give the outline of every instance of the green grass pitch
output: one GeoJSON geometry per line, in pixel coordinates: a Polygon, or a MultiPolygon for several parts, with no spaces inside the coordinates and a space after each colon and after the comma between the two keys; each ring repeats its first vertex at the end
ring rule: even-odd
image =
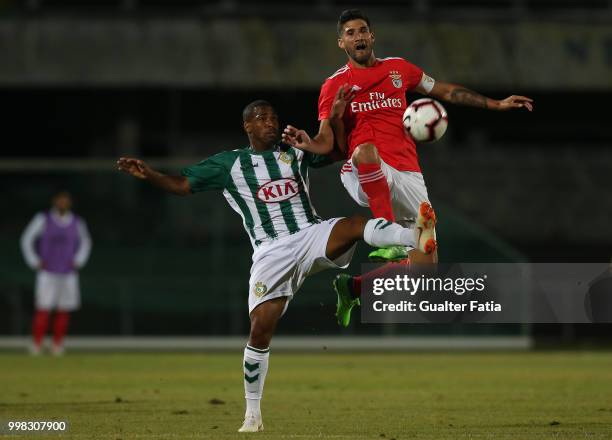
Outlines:
{"type": "Polygon", "coordinates": [[[137,439],[232,439],[250,437],[262,439],[454,439],[612,439],[612,352],[468,353],[444,354],[426,353],[392,354],[276,353],[272,350],[262,409],[264,417],[265,433],[237,434],[243,415],[242,354],[182,354],[70,353],[62,358],[41,357],[36,358],[15,354],[0,354],[0,420],[64,419],[70,422],[70,433],[64,435],[6,436],[0,438],[137,439]]]}

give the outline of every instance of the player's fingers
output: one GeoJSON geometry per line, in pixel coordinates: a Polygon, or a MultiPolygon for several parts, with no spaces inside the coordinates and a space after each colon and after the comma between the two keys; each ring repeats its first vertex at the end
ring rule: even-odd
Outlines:
{"type": "Polygon", "coordinates": [[[532,106],[531,102],[527,102],[526,101],[525,106],[529,112],[533,111],[533,104],[532,106]]]}
{"type": "Polygon", "coordinates": [[[344,93],[344,85],[343,85],[339,87],[336,93],[335,98],[336,100],[341,99],[343,99],[344,93]]]}
{"type": "Polygon", "coordinates": [[[282,133],[281,136],[282,139],[285,140],[292,140],[296,138],[295,134],[282,133]]]}
{"type": "Polygon", "coordinates": [[[125,170],[130,167],[129,166],[129,165],[125,158],[120,158],[116,163],[118,169],[125,170]]]}
{"type": "Polygon", "coordinates": [[[297,143],[297,139],[295,137],[284,134],[282,134],[282,141],[289,145],[293,146],[297,143]]]}
{"type": "Polygon", "coordinates": [[[518,100],[530,102],[533,102],[533,99],[523,96],[517,95],[513,95],[514,98],[518,100]]]}
{"type": "Polygon", "coordinates": [[[118,164],[120,164],[125,167],[129,167],[134,166],[137,162],[137,160],[132,158],[120,158],[118,162],[118,164]]]}

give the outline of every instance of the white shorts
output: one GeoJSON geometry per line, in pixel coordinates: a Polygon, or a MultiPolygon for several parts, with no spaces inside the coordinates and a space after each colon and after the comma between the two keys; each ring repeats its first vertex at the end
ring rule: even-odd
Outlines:
{"type": "Polygon", "coordinates": [[[57,274],[44,271],[38,271],[36,279],[35,292],[35,305],[37,310],[51,310],[56,309],[64,311],[72,311],[80,308],[80,300],[79,281],[77,273],[61,274],[57,274]]]}
{"type": "Polygon", "coordinates": [[[306,277],[326,269],[343,269],[348,267],[355,250],[356,245],[336,260],[332,261],[326,257],[326,248],[333,226],[342,218],[333,218],[311,226],[294,234],[258,248],[254,253],[249,284],[249,314],[260,304],[277,297],[288,297],[288,303],[301,286],[306,277]]]}
{"type": "MultiPolygon", "coordinates": [[[[406,227],[413,226],[420,204],[424,201],[429,201],[427,191],[423,177],[421,172],[399,171],[381,160],[381,169],[387,180],[390,189],[391,201],[396,222],[406,227]]],[[[350,159],[342,165],[340,177],[343,184],[349,194],[360,206],[369,207],[368,198],[360,185],[357,167],[353,166],[352,159],[350,159]]]]}

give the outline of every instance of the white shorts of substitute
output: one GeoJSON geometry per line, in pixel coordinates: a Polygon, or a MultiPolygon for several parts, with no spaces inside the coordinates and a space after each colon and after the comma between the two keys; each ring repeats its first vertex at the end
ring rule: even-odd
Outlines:
{"type": "Polygon", "coordinates": [[[35,292],[35,304],[37,310],[52,310],[56,309],[64,311],[72,311],[80,308],[80,298],[79,279],[77,273],[61,274],[57,274],[44,271],[38,271],[36,279],[35,292]]]}
{"type": "Polygon", "coordinates": [[[334,225],[342,218],[333,218],[311,226],[294,234],[263,245],[254,252],[249,285],[249,314],[260,304],[277,297],[288,297],[288,303],[301,286],[306,278],[311,275],[326,269],[343,269],[348,267],[355,250],[356,245],[340,257],[333,261],[326,257],[326,249],[329,237],[334,225]]]}
{"type": "MultiPolygon", "coordinates": [[[[416,218],[420,204],[424,201],[429,201],[427,191],[423,177],[421,172],[399,171],[382,161],[381,164],[381,169],[387,180],[389,186],[393,211],[396,221],[404,227],[412,227],[416,218]]],[[[369,207],[368,198],[360,184],[358,170],[353,164],[351,158],[342,165],[340,177],[343,184],[349,194],[360,206],[369,207]]]]}

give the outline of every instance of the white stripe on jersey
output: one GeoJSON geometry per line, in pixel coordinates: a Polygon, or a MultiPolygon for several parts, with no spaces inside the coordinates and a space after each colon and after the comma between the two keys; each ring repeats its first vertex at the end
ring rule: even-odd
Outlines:
{"type": "MultiPolygon", "coordinates": [[[[244,177],[244,175],[241,169],[241,164],[239,158],[237,158],[234,163],[230,171],[231,176],[237,189],[248,208],[254,223],[254,231],[255,239],[249,236],[252,242],[256,240],[263,240],[267,237],[261,226],[261,220],[255,204],[252,199],[251,191],[244,177]]],[[[231,207],[243,218],[243,225],[248,232],[244,215],[227,190],[225,189],[223,193],[231,207]]]]}
{"type": "Polygon", "coordinates": [[[347,64],[336,71],[334,74],[327,78],[328,79],[332,79],[337,76],[341,74],[346,72],[349,68],[349,67],[347,64]]]}
{"type": "MultiPolygon", "coordinates": [[[[298,226],[301,229],[311,225],[306,214],[306,208],[303,204],[299,193],[289,200],[292,206],[298,226]]],[[[297,168],[304,183],[303,187],[314,217],[318,217],[316,211],[312,205],[309,193],[309,184],[306,176],[301,176],[301,166],[304,156],[304,151],[294,148],[293,150],[296,154],[297,168]]],[[[291,164],[279,163],[283,177],[285,177],[285,173],[288,178],[295,178],[291,164]]],[[[298,186],[300,183],[298,180],[298,186]]],[[[307,169],[305,171],[307,174],[307,169]]]]}

